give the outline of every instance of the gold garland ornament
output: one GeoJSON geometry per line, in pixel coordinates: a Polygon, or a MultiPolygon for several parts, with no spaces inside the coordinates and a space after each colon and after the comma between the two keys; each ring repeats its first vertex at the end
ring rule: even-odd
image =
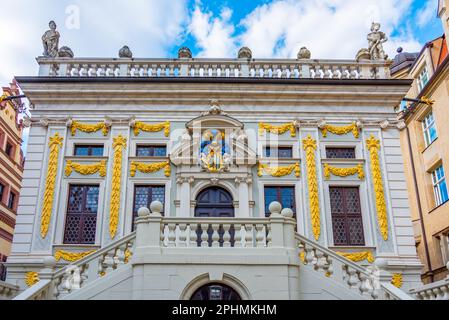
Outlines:
{"type": "Polygon", "coordinates": [[[373,252],[367,251],[363,251],[365,252],[348,253],[344,252],[337,252],[337,254],[344,257],[349,260],[354,262],[358,262],[366,260],[370,263],[372,263],[376,260],[375,259],[372,253],[373,252]]]}
{"type": "Polygon", "coordinates": [[[124,262],[125,264],[129,263],[130,259],[132,256],[132,254],[130,250],[128,249],[126,249],[124,253],[124,262]]]}
{"type": "Polygon", "coordinates": [[[170,177],[171,173],[170,161],[151,164],[147,164],[133,161],[131,164],[130,169],[130,173],[131,177],[135,177],[136,171],[138,171],[144,173],[152,173],[157,172],[163,169],[165,169],[165,175],[166,177],[170,177]]]}
{"type": "Polygon", "coordinates": [[[331,166],[328,164],[324,164],[324,175],[327,180],[329,180],[331,175],[342,177],[346,177],[358,174],[358,178],[362,181],[365,177],[363,166],[363,164],[360,164],[355,167],[349,168],[339,168],[331,166]]]}
{"type": "Polygon", "coordinates": [[[278,126],[271,125],[266,123],[260,122],[259,125],[259,135],[263,135],[265,131],[271,133],[279,135],[281,135],[287,132],[288,131],[290,131],[291,137],[296,137],[296,124],[294,123],[290,123],[278,126]]]}
{"type": "Polygon", "coordinates": [[[387,209],[385,200],[383,183],[381,170],[379,156],[380,145],[380,141],[376,139],[372,134],[370,138],[366,140],[367,148],[370,152],[372,176],[375,195],[375,199],[379,228],[384,240],[387,241],[388,239],[388,230],[387,209]]]}
{"type": "Polygon", "coordinates": [[[120,201],[121,187],[122,165],[123,151],[126,147],[127,139],[120,135],[113,139],[114,158],[113,163],[112,183],[112,187],[110,201],[110,212],[109,231],[111,239],[114,239],[116,235],[119,219],[120,201]]]}
{"type": "Polygon", "coordinates": [[[39,276],[37,272],[27,272],[25,276],[25,284],[29,287],[31,287],[36,284],[40,281],[39,276]]]}
{"type": "Polygon", "coordinates": [[[101,178],[106,176],[106,160],[102,160],[101,162],[93,164],[88,165],[84,165],[77,163],[73,162],[69,159],[66,164],[65,170],[65,174],[68,178],[72,173],[72,170],[83,175],[91,175],[99,172],[101,178]]]}
{"type": "Polygon", "coordinates": [[[270,175],[274,177],[280,177],[287,176],[295,172],[295,176],[299,178],[300,176],[300,166],[299,162],[297,163],[289,166],[277,167],[271,167],[265,164],[259,164],[258,172],[258,176],[261,177],[263,176],[263,172],[265,172],[270,175]]]}
{"type": "Polygon", "coordinates": [[[401,274],[393,274],[391,282],[395,287],[400,288],[403,286],[403,275],[401,274]]]}
{"type": "Polygon", "coordinates": [[[151,125],[146,123],[137,121],[133,126],[134,134],[136,136],[140,135],[140,131],[149,132],[159,132],[163,130],[166,137],[169,137],[170,133],[170,122],[168,121],[158,124],[151,125]]]}
{"type": "Polygon", "coordinates": [[[356,122],[353,122],[351,125],[338,127],[339,126],[325,125],[321,130],[323,137],[327,137],[327,133],[330,132],[337,135],[344,135],[350,133],[351,131],[354,137],[355,138],[359,138],[360,133],[356,122]]]}
{"type": "Polygon", "coordinates": [[[109,132],[109,126],[104,122],[99,123],[95,124],[87,124],[81,123],[77,121],[72,121],[71,125],[70,126],[72,136],[75,136],[77,130],[79,130],[86,133],[93,133],[102,130],[103,136],[107,136],[109,132]]]}
{"type": "Polygon", "coordinates": [[[59,136],[59,133],[57,133],[52,137],[50,137],[49,142],[49,149],[50,147],[48,166],[43,201],[41,221],[41,225],[40,229],[42,238],[45,238],[48,232],[49,227],[53,208],[54,196],[57,173],[60,148],[62,147],[63,138],[59,136]]]}
{"type": "Polygon", "coordinates": [[[68,262],[75,262],[97,251],[95,250],[91,250],[91,251],[75,253],[62,250],[57,250],[55,253],[54,257],[56,261],[64,260],[68,262]]]}
{"type": "Polygon", "coordinates": [[[303,141],[303,146],[306,153],[307,181],[308,185],[309,198],[309,202],[311,218],[312,227],[314,235],[316,240],[319,240],[321,232],[320,212],[318,187],[317,178],[316,167],[315,152],[317,148],[316,140],[314,140],[310,135],[305,139],[303,141]]]}

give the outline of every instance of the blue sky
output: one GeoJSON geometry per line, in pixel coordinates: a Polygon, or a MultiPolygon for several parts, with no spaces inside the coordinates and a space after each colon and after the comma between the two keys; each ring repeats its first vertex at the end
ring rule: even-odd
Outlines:
{"type": "Polygon", "coordinates": [[[0,83],[3,87],[15,76],[36,75],[38,68],[35,58],[42,54],[41,36],[48,28],[49,20],[56,20],[61,35],[60,46],[66,45],[71,47],[77,57],[117,57],[119,49],[124,45],[128,45],[136,57],[176,57],[178,48],[187,45],[196,57],[232,58],[236,56],[240,47],[247,46],[252,50],[254,58],[294,58],[301,47],[306,46],[312,53],[312,58],[333,59],[353,59],[358,50],[367,46],[366,36],[373,21],[380,22],[389,39],[384,47],[392,59],[399,45],[409,52],[419,51],[424,43],[443,34],[441,20],[436,15],[438,0],[195,0],[14,0],[0,0],[5,13],[0,20],[0,38],[2,42],[0,53],[0,83]]]}

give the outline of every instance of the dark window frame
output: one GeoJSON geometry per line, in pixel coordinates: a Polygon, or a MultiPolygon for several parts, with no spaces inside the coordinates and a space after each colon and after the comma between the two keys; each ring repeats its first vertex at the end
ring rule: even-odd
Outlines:
{"type": "Polygon", "coordinates": [[[93,153],[93,149],[97,148],[101,148],[102,150],[102,157],[104,154],[104,144],[75,144],[74,147],[74,156],[80,156],[82,155],[77,155],[77,150],[80,148],[87,148],[88,150],[87,155],[83,155],[83,156],[96,157],[100,157],[100,155],[92,155],[93,153]]]}
{"type": "Polygon", "coordinates": [[[356,159],[357,155],[356,154],[356,147],[336,146],[326,146],[325,150],[327,159],[356,159]],[[331,154],[331,150],[344,150],[349,151],[350,149],[352,153],[353,151],[354,156],[352,157],[338,157],[330,156],[331,154]]]}
{"type": "Polygon", "coordinates": [[[334,246],[349,246],[362,247],[366,245],[366,241],[363,218],[362,207],[360,192],[360,186],[329,186],[329,200],[331,203],[331,214],[332,226],[333,238],[334,246]],[[353,219],[355,218],[360,220],[361,226],[361,235],[363,239],[362,243],[355,243],[351,241],[352,236],[350,230],[350,224],[349,220],[352,218],[353,219]],[[342,197],[342,201],[343,213],[334,213],[332,206],[332,194],[331,189],[338,189],[343,190],[342,197]],[[358,212],[354,213],[350,213],[348,209],[348,204],[346,200],[348,190],[357,188],[358,202],[358,212]],[[346,239],[345,243],[338,242],[337,244],[335,234],[336,230],[336,226],[334,222],[335,219],[340,219],[344,218],[344,226],[346,239]]]}
{"type": "Polygon", "coordinates": [[[0,203],[3,203],[3,199],[6,194],[6,185],[4,184],[0,181],[0,203]]]}
{"type": "Polygon", "coordinates": [[[139,157],[167,157],[167,146],[164,144],[137,144],[136,147],[136,156],[139,157]],[[156,156],[154,155],[157,148],[161,148],[165,149],[165,155],[163,156],[156,156]],[[139,155],[139,150],[142,149],[150,149],[150,155],[148,156],[143,156],[139,155]]]}
{"type": "Polygon", "coordinates": [[[7,203],[6,205],[10,210],[15,211],[16,211],[16,206],[18,195],[16,191],[10,190],[8,197],[7,203]]]}
{"type": "Polygon", "coordinates": [[[163,209],[161,213],[162,216],[165,216],[165,212],[166,192],[166,185],[164,184],[136,184],[134,185],[133,198],[133,215],[132,226],[132,230],[134,230],[135,226],[134,222],[138,215],[138,209],[136,209],[136,204],[137,188],[148,188],[147,193],[148,197],[147,202],[147,208],[149,208],[151,204],[152,201],[153,203],[153,188],[163,188],[164,192],[164,196],[163,209]],[[151,193],[148,192],[151,190],[151,193]]]}
{"type": "Polygon", "coordinates": [[[266,203],[266,189],[269,188],[276,188],[277,190],[277,197],[276,201],[277,201],[282,204],[282,200],[281,191],[283,189],[292,189],[293,191],[293,199],[292,204],[293,208],[290,209],[292,209],[294,214],[294,218],[296,219],[296,187],[294,186],[288,185],[284,186],[276,185],[264,185],[263,196],[264,194],[264,205],[265,217],[269,217],[271,213],[269,211],[267,208],[270,205],[266,203]]]}
{"type": "Polygon", "coordinates": [[[270,146],[268,145],[264,147],[263,152],[264,157],[269,158],[274,158],[272,157],[288,159],[293,158],[293,146],[270,146]],[[289,157],[280,157],[279,154],[279,150],[289,150],[291,154],[289,157]],[[272,155],[273,152],[277,153],[274,155],[272,155]]]}
{"type": "Polygon", "coordinates": [[[15,148],[13,142],[12,144],[10,140],[7,140],[6,143],[5,148],[5,152],[8,156],[8,157],[12,159],[14,158],[15,148]],[[9,151],[8,149],[9,147],[9,151]]]}
{"type": "Polygon", "coordinates": [[[87,194],[88,188],[94,187],[98,188],[98,200],[100,195],[100,184],[70,184],[68,190],[68,195],[66,212],[65,221],[64,232],[64,236],[63,243],[71,245],[94,245],[96,242],[96,236],[98,225],[98,214],[99,200],[97,206],[97,212],[93,213],[86,210],[87,206],[87,194]],[[83,196],[81,206],[81,211],[77,212],[69,212],[71,192],[72,188],[83,188],[83,196]],[[68,218],[72,216],[80,216],[79,228],[78,233],[78,237],[76,242],[67,239],[68,225],[68,218]],[[92,217],[95,216],[95,230],[94,241],[83,241],[83,229],[86,217],[92,217]]]}

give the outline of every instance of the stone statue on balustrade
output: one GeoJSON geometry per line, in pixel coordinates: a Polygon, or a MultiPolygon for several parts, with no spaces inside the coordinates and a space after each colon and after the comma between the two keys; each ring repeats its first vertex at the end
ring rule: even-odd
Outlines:
{"type": "Polygon", "coordinates": [[[60,35],[58,31],[56,31],[57,26],[55,22],[50,20],[49,24],[50,30],[47,30],[42,37],[42,39],[44,50],[43,55],[46,57],[50,57],[54,58],[58,56],[60,35]]]}
{"type": "Polygon", "coordinates": [[[372,22],[371,31],[368,35],[367,40],[368,38],[369,45],[368,49],[370,54],[371,60],[386,60],[388,57],[384,51],[383,44],[389,40],[385,33],[380,31],[381,24],[372,22]]]}

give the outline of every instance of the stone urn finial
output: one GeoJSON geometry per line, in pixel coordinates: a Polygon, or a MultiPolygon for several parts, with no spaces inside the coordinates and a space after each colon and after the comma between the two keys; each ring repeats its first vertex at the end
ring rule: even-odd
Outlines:
{"type": "Polygon", "coordinates": [[[74,53],[73,53],[72,49],[66,46],[64,46],[60,48],[58,53],[58,57],[67,58],[72,58],[74,57],[74,53]]]}
{"type": "Polygon", "coordinates": [[[125,45],[119,51],[119,57],[122,58],[132,58],[133,56],[133,54],[129,47],[125,45]]]}
{"type": "Polygon", "coordinates": [[[311,54],[310,49],[309,51],[306,47],[302,47],[299,51],[297,56],[298,60],[305,59],[309,59],[311,58],[311,54]]]}
{"type": "Polygon", "coordinates": [[[178,51],[178,58],[181,59],[192,59],[192,55],[191,50],[187,47],[181,47],[178,51]]]}
{"type": "Polygon", "coordinates": [[[238,55],[238,59],[252,59],[252,51],[247,47],[243,47],[239,50],[238,55]]]}

